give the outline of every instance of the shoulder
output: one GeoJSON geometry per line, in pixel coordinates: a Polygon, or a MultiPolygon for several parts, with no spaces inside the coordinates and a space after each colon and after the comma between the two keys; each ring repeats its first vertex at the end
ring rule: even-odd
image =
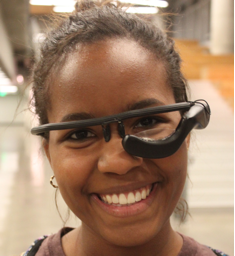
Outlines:
{"type": "Polygon", "coordinates": [[[178,256],[186,256],[184,255],[191,256],[228,256],[228,255],[218,250],[216,250],[210,247],[199,243],[192,238],[179,234],[182,236],[183,240],[183,245],[181,250],[178,256]]]}
{"type": "Polygon", "coordinates": [[[64,228],[55,234],[50,235],[48,236],[44,236],[40,238],[35,240],[31,246],[29,247],[27,251],[22,253],[20,256],[35,256],[33,255],[40,256],[65,256],[63,250],[61,240],[62,236],[71,231],[73,229],[71,228],[64,228]]]}

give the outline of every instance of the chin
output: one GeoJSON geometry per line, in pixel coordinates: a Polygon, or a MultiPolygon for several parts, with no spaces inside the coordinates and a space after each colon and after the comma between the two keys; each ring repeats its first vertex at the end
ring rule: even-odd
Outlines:
{"type": "Polygon", "coordinates": [[[139,223],[136,225],[129,225],[125,227],[114,228],[106,230],[106,232],[104,229],[101,235],[109,244],[112,244],[119,247],[135,247],[142,246],[146,244],[150,243],[155,240],[162,231],[164,228],[162,224],[165,222],[158,220],[155,221],[149,221],[149,223],[143,224],[144,223],[139,223]]]}
{"type": "Polygon", "coordinates": [[[149,243],[155,236],[150,234],[149,232],[145,233],[135,234],[130,234],[127,232],[126,231],[125,235],[110,236],[105,240],[109,243],[119,247],[135,247],[142,246],[145,244],[149,243]]]}

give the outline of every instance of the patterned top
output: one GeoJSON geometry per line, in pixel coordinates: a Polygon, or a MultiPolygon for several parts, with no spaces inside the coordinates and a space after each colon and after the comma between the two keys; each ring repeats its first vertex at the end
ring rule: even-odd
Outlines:
{"type": "Polygon", "coordinates": [[[43,236],[35,240],[32,244],[28,249],[27,251],[22,253],[20,256],[31,256],[36,255],[37,252],[42,243],[48,236],[43,236]]]}
{"type": "MultiPolygon", "coordinates": [[[[62,246],[61,240],[62,236],[71,231],[73,229],[71,228],[63,228],[65,229],[61,229],[58,233],[48,236],[44,236],[34,241],[34,242],[29,248],[26,252],[22,253],[21,256],[35,256],[33,255],[40,256],[65,256],[62,246]]],[[[180,252],[179,252],[178,256],[229,256],[221,251],[212,248],[201,244],[197,242],[193,239],[184,235],[180,234],[182,236],[183,240],[183,245],[180,252]]]]}
{"type": "Polygon", "coordinates": [[[230,256],[226,254],[219,250],[211,248],[212,247],[208,247],[218,256],[230,256]]]}

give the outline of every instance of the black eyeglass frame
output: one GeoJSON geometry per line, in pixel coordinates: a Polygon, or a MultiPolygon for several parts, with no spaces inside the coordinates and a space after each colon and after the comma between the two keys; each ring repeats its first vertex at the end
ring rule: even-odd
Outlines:
{"type": "Polygon", "coordinates": [[[107,143],[110,140],[111,134],[109,123],[118,122],[118,130],[119,134],[122,139],[122,145],[127,152],[132,155],[147,158],[163,158],[174,154],[179,148],[189,133],[193,128],[202,129],[208,125],[211,113],[209,105],[205,100],[197,100],[195,101],[182,102],[173,104],[129,111],[104,117],[91,119],[67,122],[45,124],[31,129],[31,133],[34,135],[39,135],[45,137],[48,132],[53,130],[78,129],[92,126],[101,125],[103,129],[104,138],[107,143]],[[122,121],[126,119],[142,116],[165,113],[174,111],[180,111],[184,113],[176,130],[171,136],[162,140],[158,141],[141,138],[134,135],[126,135],[122,121]]]}
{"type": "Polygon", "coordinates": [[[148,158],[155,159],[164,158],[173,155],[181,146],[192,129],[202,129],[206,128],[209,123],[211,113],[209,105],[206,101],[202,100],[197,100],[183,116],[174,133],[173,133],[168,137],[161,140],[147,139],[135,136],[136,135],[127,135],[123,138],[122,143],[123,147],[125,151],[132,155],[144,158],[148,158]]]}
{"type": "Polygon", "coordinates": [[[87,127],[99,125],[104,125],[124,120],[130,118],[154,114],[158,114],[176,111],[186,111],[190,109],[195,103],[196,102],[180,102],[182,103],[177,103],[169,105],[166,105],[148,108],[128,111],[114,115],[107,116],[99,118],[90,119],[74,121],[57,123],[51,123],[45,124],[35,127],[31,129],[31,134],[36,135],[42,136],[44,137],[47,132],[55,130],[61,130],[87,127]]]}

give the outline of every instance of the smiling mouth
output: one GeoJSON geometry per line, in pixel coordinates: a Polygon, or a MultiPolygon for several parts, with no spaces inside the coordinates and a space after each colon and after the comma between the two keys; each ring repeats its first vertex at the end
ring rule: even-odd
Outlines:
{"type": "Polygon", "coordinates": [[[103,202],[108,205],[119,206],[125,206],[134,204],[141,201],[145,199],[149,196],[153,189],[156,183],[149,185],[148,185],[139,189],[132,191],[124,193],[116,194],[110,194],[102,195],[98,195],[98,198],[103,202]]]}

